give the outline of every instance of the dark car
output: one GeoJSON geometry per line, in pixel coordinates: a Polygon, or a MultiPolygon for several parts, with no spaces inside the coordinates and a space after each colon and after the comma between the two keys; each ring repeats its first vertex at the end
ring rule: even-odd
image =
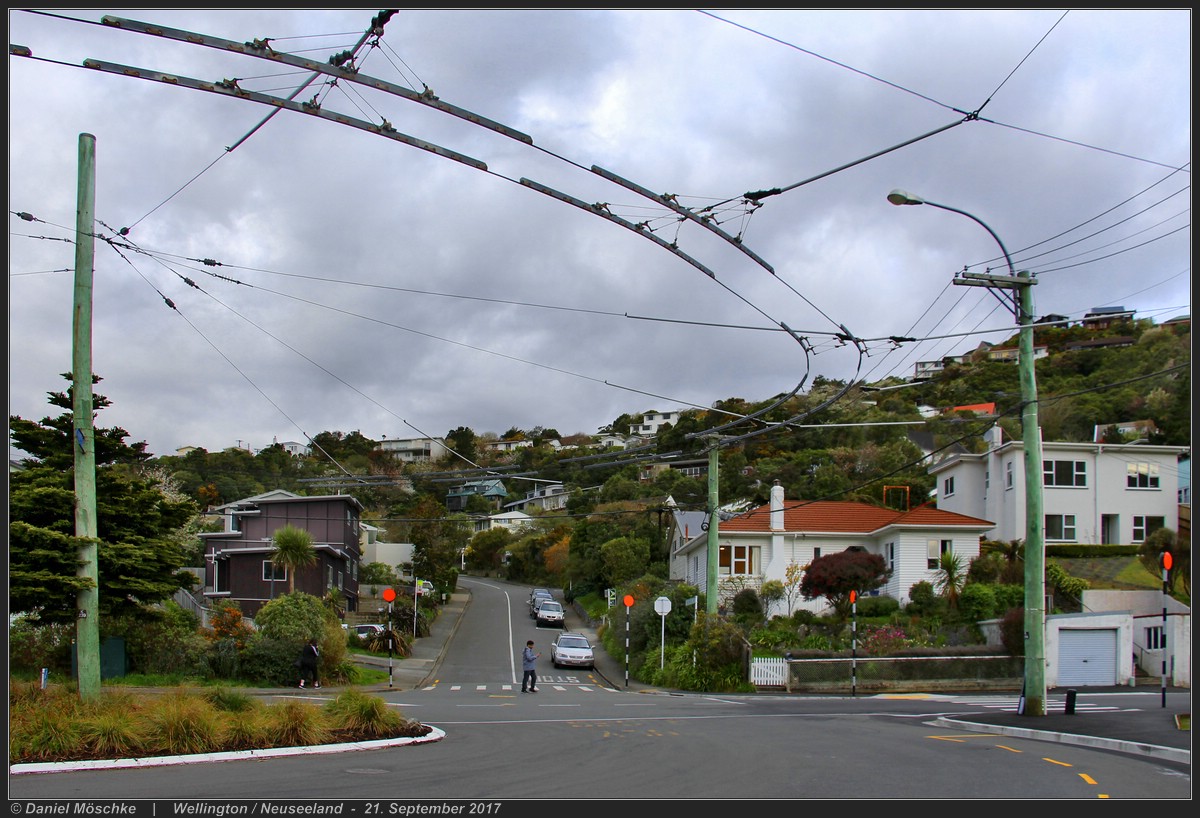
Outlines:
{"type": "Polygon", "coordinates": [[[553,600],[553,596],[549,590],[539,588],[532,591],[529,601],[530,617],[532,618],[536,617],[536,609],[541,600],[553,600]]]}

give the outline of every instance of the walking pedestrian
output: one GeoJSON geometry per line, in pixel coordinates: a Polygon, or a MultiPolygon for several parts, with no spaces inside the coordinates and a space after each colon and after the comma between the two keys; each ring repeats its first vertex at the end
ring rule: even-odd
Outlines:
{"type": "Polygon", "coordinates": [[[529,692],[538,692],[536,685],[537,678],[535,669],[536,665],[536,660],[542,654],[534,652],[534,642],[530,639],[524,648],[522,656],[523,674],[521,693],[525,693],[528,685],[529,692]]]}
{"type": "Polygon", "coordinates": [[[319,681],[318,669],[319,651],[317,638],[312,638],[304,647],[297,662],[300,672],[299,688],[305,688],[306,679],[311,679],[314,688],[320,689],[321,685],[319,681]]]}

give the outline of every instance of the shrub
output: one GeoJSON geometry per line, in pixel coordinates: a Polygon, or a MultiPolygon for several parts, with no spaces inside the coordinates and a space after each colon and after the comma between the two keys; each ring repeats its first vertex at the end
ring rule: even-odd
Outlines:
{"type": "Polygon", "coordinates": [[[794,625],[798,627],[810,625],[819,619],[813,611],[806,609],[798,609],[792,613],[791,618],[794,625]]]}
{"type": "Polygon", "coordinates": [[[323,718],[320,708],[307,702],[290,700],[269,708],[265,713],[264,719],[266,733],[274,738],[271,746],[303,746],[326,743],[330,736],[330,731],[323,718]]]}
{"type": "Polygon", "coordinates": [[[294,686],[299,676],[294,664],[301,647],[300,643],[288,642],[259,635],[247,645],[246,649],[240,654],[238,677],[245,680],[275,686],[294,686]]]}
{"type": "Polygon", "coordinates": [[[219,600],[214,604],[212,614],[210,618],[210,631],[206,634],[211,641],[231,640],[239,651],[252,638],[253,630],[244,619],[238,602],[230,600],[219,600]]]}
{"type": "Polygon", "coordinates": [[[21,616],[12,623],[9,632],[9,655],[11,668],[39,672],[42,667],[69,674],[71,665],[71,644],[75,634],[75,627],[70,625],[47,623],[21,616]]]}
{"type": "Polygon", "coordinates": [[[974,622],[994,617],[996,610],[996,594],[993,585],[972,583],[965,586],[960,596],[959,603],[960,612],[965,619],[974,622]]]}
{"type": "Polygon", "coordinates": [[[947,604],[944,598],[939,597],[931,583],[927,581],[920,581],[911,587],[909,593],[909,603],[906,609],[907,613],[923,616],[941,614],[945,612],[947,604]]]}
{"type": "Polygon", "coordinates": [[[72,690],[64,687],[55,687],[32,695],[25,689],[19,698],[31,706],[15,710],[10,719],[10,758],[28,761],[57,761],[79,757],[81,744],[79,712],[79,701],[72,690]]]}
{"type": "Polygon", "coordinates": [[[239,677],[239,657],[238,644],[234,638],[225,638],[213,642],[203,657],[203,665],[202,672],[207,678],[222,679],[234,679],[239,677]]]}
{"type": "Polygon", "coordinates": [[[223,687],[218,687],[204,692],[204,699],[219,710],[230,712],[244,712],[255,708],[258,700],[244,692],[223,687]]]}
{"type": "Polygon", "coordinates": [[[893,597],[882,595],[878,596],[860,598],[856,604],[857,614],[862,617],[887,617],[899,610],[899,602],[893,597]]]}
{"type": "Polygon", "coordinates": [[[1025,648],[1024,629],[1024,610],[1021,606],[1008,609],[1002,618],[1000,629],[1001,641],[1006,650],[1013,656],[1023,656],[1025,648]]]}
{"type": "Polygon", "coordinates": [[[339,720],[343,727],[354,734],[376,737],[393,736],[405,720],[398,711],[392,710],[381,698],[369,696],[357,691],[350,691],[340,695],[326,706],[327,710],[339,720]]]}
{"type": "Polygon", "coordinates": [[[904,629],[896,626],[873,627],[868,625],[858,638],[858,646],[864,653],[872,655],[886,655],[908,646],[910,641],[904,629]]]}
{"type": "Polygon", "coordinates": [[[80,722],[80,739],[90,758],[122,758],[140,754],[144,749],[147,737],[143,724],[136,718],[131,694],[126,693],[106,695],[104,700],[86,706],[80,722]]]}
{"type": "Polygon", "coordinates": [[[160,754],[174,755],[203,753],[221,749],[223,738],[223,721],[203,699],[185,690],[171,693],[161,697],[144,715],[147,747],[160,754]]]}
{"type": "Polygon", "coordinates": [[[1004,584],[993,587],[996,598],[996,606],[993,613],[994,616],[1011,608],[1016,607],[1020,608],[1024,606],[1024,586],[1019,584],[1004,584]]]}
{"type": "Polygon", "coordinates": [[[319,598],[302,592],[287,594],[269,601],[260,609],[255,618],[255,622],[262,636],[271,639],[295,644],[297,649],[311,638],[321,638],[324,632],[326,620],[337,620],[319,598]]]}
{"type": "Polygon", "coordinates": [[[1001,554],[994,552],[989,552],[980,555],[971,561],[967,574],[968,584],[974,583],[991,584],[999,582],[1005,570],[1006,563],[1004,558],[1001,554]]]}
{"type": "Polygon", "coordinates": [[[198,617],[169,600],[161,610],[140,613],[136,619],[129,617],[114,618],[106,624],[106,634],[123,637],[130,672],[160,675],[194,676],[204,673],[205,659],[210,643],[200,632],[198,617]]]}

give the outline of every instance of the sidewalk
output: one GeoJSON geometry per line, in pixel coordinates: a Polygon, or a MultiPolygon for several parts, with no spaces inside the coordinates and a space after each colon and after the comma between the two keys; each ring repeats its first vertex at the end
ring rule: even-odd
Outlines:
{"type": "MultiPolygon", "coordinates": [[[[471,599],[469,591],[459,591],[453,593],[445,604],[441,606],[428,636],[417,638],[414,642],[411,655],[403,658],[395,657],[390,662],[391,680],[365,688],[371,690],[407,690],[424,686],[432,679],[471,599]]],[[[354,662],[387,671],[389,667],[388,657],[354,655],[354,662]]]]}

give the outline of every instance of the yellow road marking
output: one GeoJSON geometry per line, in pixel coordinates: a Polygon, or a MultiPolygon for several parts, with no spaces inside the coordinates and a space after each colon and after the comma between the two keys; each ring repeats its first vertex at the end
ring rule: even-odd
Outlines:
{"type": "Polygon", "coordinates": [[[1072,767],[1073,765],[1065,762],[1061,762],[1044,756],[1043,760],[1056,765],[1067,767],[1072,767]]]}

